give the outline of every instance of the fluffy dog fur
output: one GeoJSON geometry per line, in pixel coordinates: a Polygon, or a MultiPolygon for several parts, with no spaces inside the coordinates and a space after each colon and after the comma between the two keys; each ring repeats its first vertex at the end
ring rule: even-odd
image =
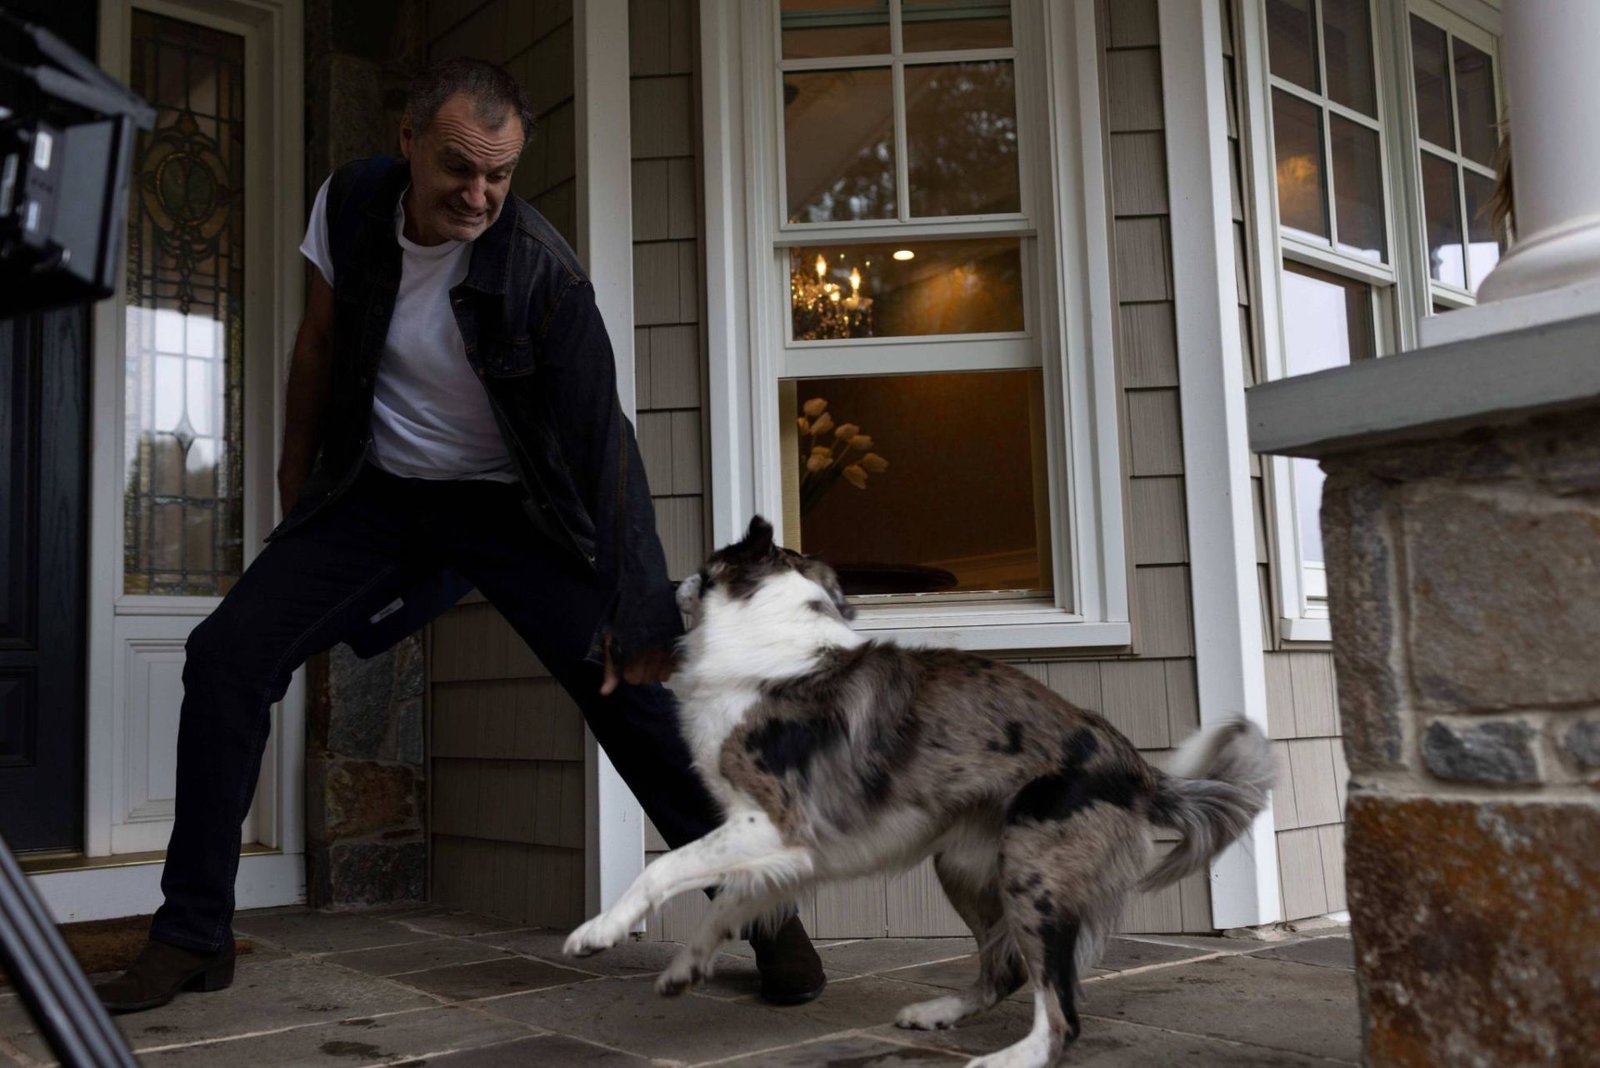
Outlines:
{"type": "Polygon", "coordinates": [[[1273,764],[1262,732],[1241,720],[1214,727],[1186,741],[1172,775],[1150,766],[1127,738],[1099,715],[1076,707],[1020,671],[970,654],[865,641],[848,626],[853,613],[829,567],[774,545],[771,526],[757,516],[743,540],[718,552],[677,593],[689,621],[676,682],[685,732],[699,771],[722,806],[726,821],[706,837],[655,860],[614,906],[572,933],[566,951],[581,956],[616,945],[645,914],[681,892],[714,887],[718,890],[703,924],[657,981],[660,992],[672,995],[709,976],[718,949],[734,932],[781,909],[806,884],[896,870],[933,855],[940,884],[980,945],[980,975],[968,991],[909,1006],[896,1019],[903,1028],[941,1029],[992,1006],[1030,979],[1034,987],[1035,1023],[1026,1039],[968,1066],[1027,1068],[1052,1064],[1079,1031],[1078,986],[1135,887],[1164,887],[1203,865],[1244,831],[1266,802],[1273,764]],[[1151,823],[1182,832],[1183,840],[1147,875],[1151,823]]]}

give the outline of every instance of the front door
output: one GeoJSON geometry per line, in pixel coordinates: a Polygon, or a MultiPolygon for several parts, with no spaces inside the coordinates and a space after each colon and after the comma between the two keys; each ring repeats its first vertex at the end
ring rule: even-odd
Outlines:
{"type": "MultiPolygon", "coordinates": [[[[88,308],[72,308],[0,321],[0,836],[16,852],[74,851],[82,847],[83,779],[87,424],[90,344],[88,308]]],[[[50,28],[85,55],[94,56],[96,0],[6,0],[11,12],[50,28]]]]}

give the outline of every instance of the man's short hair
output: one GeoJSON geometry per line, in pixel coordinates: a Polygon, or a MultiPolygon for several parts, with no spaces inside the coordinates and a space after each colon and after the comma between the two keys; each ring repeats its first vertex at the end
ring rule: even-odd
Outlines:
{"type": "Polygon", "coordinates": [[[443,104],[457,93],[465,93],[472,102],[475,117],[481,122],[497,127],[506,120],[508,111],[521,121],[524,147],[533,134],[535,121],[524,87],[502,67],[484,60],[467,57],[456,57],[433,64],[417,75],[409,84],[406,107],[414,132],[420,134],[426,130],[443,104]]]}

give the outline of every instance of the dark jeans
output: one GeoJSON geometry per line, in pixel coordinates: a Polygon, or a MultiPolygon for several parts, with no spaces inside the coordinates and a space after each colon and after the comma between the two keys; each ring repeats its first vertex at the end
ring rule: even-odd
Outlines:
{"type": "Polygon", "coordinates": [[[175,821],[162,881],[165,903],[156,914],[151,937],[196,950],[215,950],[229,942],[243,820],[254,792],[269,728],[269,707],[284,695],[293,671],[310,656],[338,642],[387,604],[417,576],[448,566],[470,581],[499,610],[581,708],[589,727],[664,838],[674,848],[706,833],[719,822],[715,806],[696,774],[678,730],[675,701],[661,686],[622,686],[606,699],[599,696],[601,669],[583,659],[603,607],[599,590],[579,564],[544,543],[522,511],[519,487],[484,481],[437,482],[398,478],[369,467],[345,496],[311,521],[267,545],[214,612],[188,637],[178,746],[175,821]]]}

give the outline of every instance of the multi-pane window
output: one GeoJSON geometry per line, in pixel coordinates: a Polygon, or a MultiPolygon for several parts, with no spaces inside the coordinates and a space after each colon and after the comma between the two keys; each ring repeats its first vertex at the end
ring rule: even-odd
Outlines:
{"type": "Polygon", "coordinates": [[[1460,305],[1466,295],[1473,294],[1499,259],[1501,247],[1491,221],[1490,206],[1495,192],[1499,110],[1492,42],[1468,40],[1469,30],[1452,20],[1443,26],[1414,12],[1409,19],[1412,65],[1415,86],[1418,162],[1421,179],[1428,271],[1432,300],[1445,306],[1460,305]]]}
{"type": "MultiPolygon", "coordinates": [[[[1270,90],[1280,241],[1283,256],[1279,280],[1284,372],[1309,373],[1377,354],[1377,324],[1392,306],[1396,271],[1389,234],[1385,171],[1385,118],[1373,44],[1373,19],[1367,0],[1266,0],[1270,90]]],[[[1326,579],[1319,525],[1322,474],[1314,460],[1289,459],[1287,484],[1277,491],[1288,496],[1293,531],[1285,546],[1293,549],[1295,581],[1288,585],[1297,604],[1286,606],[1299,618],[1326,618],[1326,579]]]]}
{"type": "Polygon", "coordinates": [[[1268,3],[1273,112],[1281,226],[1309,243],[1379,263],[1389,262],[1377,85],[1374,74],[1370,15],[1365,0],[1272,0],[1268,3]]]}
{"type": "MultiPolygon", "coordinates": [[[[1266,109],[1270,118],[1278,247],[1277,293],[1281,330],[1271,362],[1275,375],[1304,374],[1396,351],[1416,338],[1415,316],[1442,313],[1472,302],[1473,294],[1499,258],[1501,245],[1490,218],[1500,113],[1494,36],[1433,0],[1260,0],[1267,43],[1266,109]]],[[[1291,459],[1278,465],[1285,611],[1293,619],[1326,619],[1326,591],[1319,524],[1321,473],[1315,462],[1291,459]]]]}
{"type": "Polygon", "coordinates": [[[777,382],[785,538],[790,546],[819,555],[839,570],[847,592],[860,596],[1047,598],[1053,585],[1044,389],[1035,334],[1037,249],[1024,156],[1030,145],[1019,107],[1017,50],[1010,0],[779,0],[773,95],[781,127],[776,254],[787,307],[782,371],[777,382]]]}

